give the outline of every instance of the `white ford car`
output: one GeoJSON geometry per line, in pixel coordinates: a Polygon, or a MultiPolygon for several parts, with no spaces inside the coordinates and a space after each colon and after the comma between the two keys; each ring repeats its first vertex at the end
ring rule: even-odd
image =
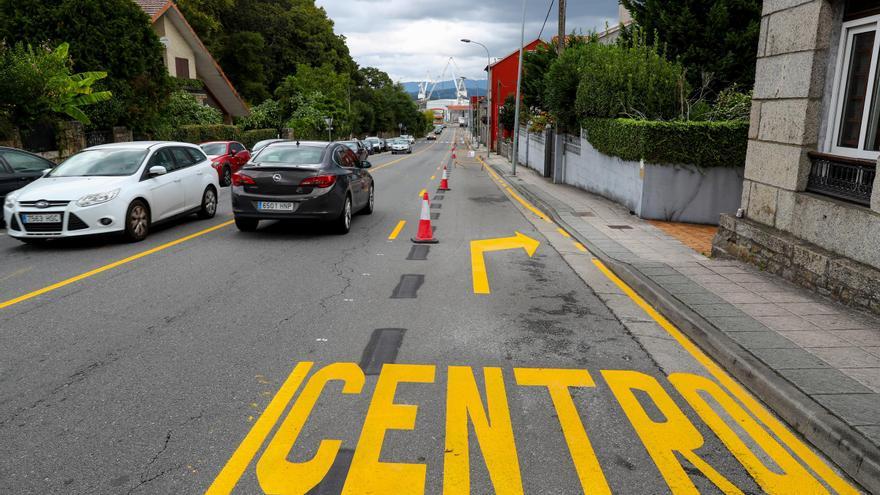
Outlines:
{"type": "Polygon", "coordinates": [[[77,153],[32,183],[6,196],[3,211],[9,235],[26,243],[38,243],[48,239],[101,234],[121,234],[134,243],[146,238],[153,224],[194,213],[201,218],[212,218],[217,208],[218,176],[210,161],[198,146],[173,142],[131,142],[96,146],[77,153]]]}

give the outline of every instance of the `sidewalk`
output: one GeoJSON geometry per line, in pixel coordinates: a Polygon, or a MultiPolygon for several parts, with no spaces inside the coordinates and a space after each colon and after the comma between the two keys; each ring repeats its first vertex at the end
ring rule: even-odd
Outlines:
{"type": "Polygon", "coordinates": [[[845,307],[736,260],[708,259],[657,227],[629,213],[625,207],[579,189],[553,183],[526,167],[518,167],[516,177],[510,176],[511,164],[504,158],[493,154],[488,161],[508,182],[558,222],[645,298],[793,427],[869,489],[876,489],[880,479],[880,318],[845,307]]]}

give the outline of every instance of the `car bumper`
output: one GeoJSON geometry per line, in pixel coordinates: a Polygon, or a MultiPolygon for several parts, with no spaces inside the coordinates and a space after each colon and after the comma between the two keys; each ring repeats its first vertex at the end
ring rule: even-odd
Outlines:
{"type": "Polygon", "coordinates": [[[233,187],[232,194],[232,205],[234,216],[238,218],[247,218],[265,220],[304,219],[305,220],[326,220],[338,218],[341,213],[346,192],[336,186],[325,192],[316,189],[311,195],[267,195],[246,193],[242,187],[233,187]],[[284,202],[292,202],[296,204],[295,210],[291,212],[267,211],[257,209],[257,204],[261,201],[284,202]]]}
{"type": "Polygon", "coordinates": [[[126,205],[117,198],[106,203],[88,207],[79,207],[73,201],[62,207],[51,207],[43,209],[22,206],[17,203],[12,209],[4,206],[3,218],[7,226],[7,235],[16,238],[29,238],[36,239],[77,237],[118,233],[123,231],[126,205]],[[23,221],[22,215],[33,214],[57,214],[61,215],[62,222],[50,224],[29,224],[23,221]],[[110,223],[102,226],[101,219],[108,219],[110,223]]]}

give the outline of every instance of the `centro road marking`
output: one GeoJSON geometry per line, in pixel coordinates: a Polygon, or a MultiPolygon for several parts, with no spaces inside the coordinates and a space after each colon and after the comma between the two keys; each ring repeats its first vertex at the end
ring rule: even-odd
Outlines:
{"type": "Polygon", "coordinates": [[[406,223],[406,221],[404,220],[400,220],[388,237],[389,240],[395,240],[398,236],[401,231],[404,227],[406,223]]]}
{"type": "Polygon", "coordinates": [[[494,251],[516,249],[521,248],[525,250],[529,257],[533,256],[539,246],[540,242],[523,234],[516,232],[514,237],[488,239],[482,240],[475,240],[470,242],[472,268],[473,290],[475,294],[490,294],[490,289],[484,255],[485,252],[494,251]]]}
{"type": "MultiPolygon", "coordinates": [[[[836,492],[842,494],[859,494],[858,490],[839,475],[814,452],[797,437],[721,367],[698,347],[683,333],[648,303],[598,259],[592,258],[594,265],[657,323],[749,411],[741,411],[750,422],[753,416],[761,423],[754,422],[748,433],[778,444],[766,433],[765,426],[794,454],[836,492]]],[[[708,420],[703,416],[711,414],[703,404],[697,404],[693,407],[742,463],[757,481],[772,484],[767,478],[772,478],[775,474],[766,472],[762,462],[750,456],[752,451],[743,445],[732,431],[718,431],[719,423],[708,420]]],[[[527,209],[546,221],[555,224],[549,217],[513,192],[512,188],[501,180],[488,164],[478,157],[483,166],[499,187],[506,191],[527,209]]],[[[786,493],[790,490],[803,493],[810,493],[809,480],[801,476],[798,483],[791,484],[779,493],[786,493]]],[[[669,376],[678,389],[680,384],[686,399],[696,399],[687,387],[699,388],[678,378],[678,373],[669,376]]],[[[799,463],[793,466],[786,462],[786,474],[802,468],[799,463]]],[[[706,379],[707,384],[702,384],[699,391],[706,391],[715,384],[706,379]]],[[[586,249],[581,243],[575,242],[576,247],[586,253],[586,249]]],[[[650,452],[659,466],[658,457],[667,458],[650,452]]],[[[627,394],[615,392],[619,399],[627,394]]],[[[828,493],[824,488],[819,488],[818,493],[828,493]]]]}
{"type": "Polygon", "coordinates": [[[230,220],[220,224],[200,231],[161,245],[109,264],[103,266],[23,295],[0,303],[0,310],[19,303],[53,291],[66,286],[142,258],[212,232],[226,227],[232,224],[235,220],[230,220]]]}

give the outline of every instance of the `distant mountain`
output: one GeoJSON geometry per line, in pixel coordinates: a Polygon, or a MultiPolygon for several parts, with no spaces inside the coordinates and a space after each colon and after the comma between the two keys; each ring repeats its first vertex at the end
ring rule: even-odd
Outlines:
{"type": "MultiPolygon", "coordinates": [[[[455,98],[455,83],[451,80],[438,82],[431,97],[433,99],[451,99],[455,98]]],[[[465,85],[469,96],[486,96],[487,80],[475,80],[465,79],[465,85]]],[[[407,93],[414,99],[418,98],[419,82],[403,82],[402,85],[407,93]]],[[[428,89],[430,92],[430,84],[428,89]]]]}

